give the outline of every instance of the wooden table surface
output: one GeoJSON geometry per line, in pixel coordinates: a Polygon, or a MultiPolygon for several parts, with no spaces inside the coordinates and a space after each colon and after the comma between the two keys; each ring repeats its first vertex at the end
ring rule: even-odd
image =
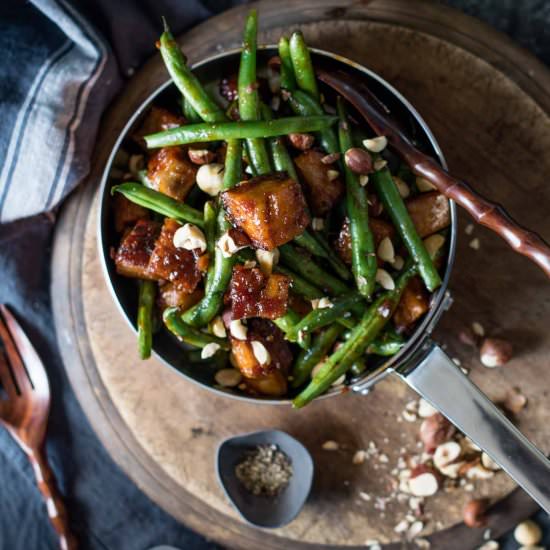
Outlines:
{"type": "MultiPolygon", "coordinates": [[[[195,530],[233,547],[299,548],[363,545],[367,538],[393,543],[400,539],[393,529],[407,508],[393,502],[383,514],[374,508],[374,497],[387,495],[387,474],[394,466],[401,447],[414,447],[418,425],[395,422],[412,393],[396,379],[385,380],[368,399],[350,395],[316,403],[300,412],[281,407],[250,405],[215,396],[187,381],[154,359],[140,363],[135,352],[135,338],[112,302],[100,268],[96,239],[96,188],[107,155],[126,120],[143,99],[167,77],[158,55],[138,72],[106,116],[88,183],[67,204],[57,229],[53,261],[53,304],[60,346],[72,385],[97,433],[114,458],[152,499],[195,530]],[[299,518],[285,528],[261,532],[245,525],[227,503],[215,479],[213,464],[216,446],[224,436],[274,426],[299,437],[314,455],[317,473],[312,496],[299,518]],[[373,465],[351,466],[353,451],[365,447],[373,440],[389,457],[388,471],[375,471],[373,465]],[[321,450],[326,439],[338,440],[343,449],[335,454],[321,450]],[[374,495],[371,503],[358,498],[359,490],[374,495]]],[[[345,1],[259,2],[262,42],[276,42],[283,29],[302,27],[308,43],[349,57],[380,73],[412,102],[431,127],[443,149],[451,170],[509,208],[512,214],[548,238],[550,234],[550,220],[543,205],[550,200],[545,174],[550,172],[550,158],[545,154],[550,144],[550,78],[545,68],[502,36],[474,20],[434,3],[401,0],[345,1]]],[[[529,405],[519,417],[519,427],[548,453],[550,430],[545,413],[548,387],[545,378],[549,360],[550,295],[545,277],[533,265],[511,253],[498,238],[477,227],[471,237],[464,234],[466,220],[462,215],[457,258],[451,285],[455,303],[435,334],[469,370],[474,381],[496,401],[515,385],[529,398],[529,405]],[[458,332],[473,321],[481,322],[491,334],[503,335],[515,344],[515,359],[503,369],[483,369],[474,353],[459,343],[458,332]],[[467,246],[472,237],[480,238],[480,250],[467,246]]],[[[461,520],[461,507],[473,493],[441,493],[429,500],[426,535],[436,531],[433,548],[470,548],[482,539],[482,531],[454,525],[461,520]]],[[[246,7],[239,8],[207,21],[180,39],[191,62],[239,43],[246,7]]],[[[519,491],[500,505],[490,524],[496,536],[536,507],[519,491]]],[[[500,499],[514,487],[502,472],[489,482],[478,482],[474,494],[500,499]]]]}

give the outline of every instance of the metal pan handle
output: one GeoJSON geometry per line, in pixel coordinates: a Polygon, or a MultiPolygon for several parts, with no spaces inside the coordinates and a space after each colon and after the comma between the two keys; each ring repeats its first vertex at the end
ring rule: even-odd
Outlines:
{"type": "Polygon", "coordinates": [[[437,344],[430,342],[424,348],[424,354],[416,365],[409,368],[398,369],[398,373],[405,382],[436,408],[481,448],[515,480],[546,512],[550,514],[550,462],[498,409],[479,389],[452,361],[437,344]]]}

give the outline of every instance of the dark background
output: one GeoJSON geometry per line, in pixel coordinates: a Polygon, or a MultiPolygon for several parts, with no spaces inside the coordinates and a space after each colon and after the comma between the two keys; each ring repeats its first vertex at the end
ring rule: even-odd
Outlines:
{"type": "MultiPolygon", "coordinates": [[[[118,550],[144,550],[157,544],[171,544],[185,550],[219,548],[180,525],[156,506],[132,484],[107,455],[90,428],[69,386],[57,352],[49,299],[49,266],[54,215],[44,215],[0,227],[0,302],[8,302],[18,314],[47,364],[53,392],[53,403],[48,436],[48,453],[67,501],[73,525],[83,548],[118,550]]],[[[27,460],[5,431],[0,429],[0,550],[56,549],[56,540],[49,524],[27,460]]],[[[546,0],[446,0],[445,3],[480,19],[506,34],[550,65],[550,2],[546,0]]],[[[545,543],[550,545],[550,520],[541,512],[536,519],[546,527],[545,543]]],[[[231,2],[204,1],[205,6],[216,12],[231,2]]],[[[509,535],[500,547],[509,550],[518,546],[509,535]]]]}

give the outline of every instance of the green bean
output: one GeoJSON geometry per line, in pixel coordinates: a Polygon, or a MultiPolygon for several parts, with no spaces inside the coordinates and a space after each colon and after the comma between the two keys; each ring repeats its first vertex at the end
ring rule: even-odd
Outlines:
{"type": "Polygon", "coordinates": [[[281,62],[280,71],[280,82],[281,88],[291,92],[296,89],[296,81],[290,53],[290,46],[288,38],[284,36],[282,36],[279,41],[278,48],[279,57],[281,62]]]}
{"type": "Polygon", "coordinates": [[[298,295],[303,297],[308,300],[318,299],[324,296],[324,292],[312,284],[307,280],[281,265],[277,265],[274,269],[274,271],[285,275],[292,280],[291,289],[298,295]]]}
{"type": "Polygon", "coordinates": [[[182,95],[181,105],[183,114],[186,120],[191,123],[197,123],[202,121],[201,117],[193,107],[189,101],[182,95]]]}
{"type": "Polygon", "coordinates": [[[323,253],[319,252],[317,255],[326,259],[327,261],[338,276],[346,281],[351,279],[351,275],[347,267],[338,255],[338,253],[329,244],[325,239],[323,234],[319,232],[314,232],[312,237],[317,243],[323,253]]]}
{"type": "Polygon", "coordinates": [[[185,363],[193,366],[210,368],[216,371],[226,367],[227,367],[229,353],[224,350],[220,350],[211,357],[207,359],[201,359],[201,349],[194,349],[190,350],[185,350],[184,357],[185,363]]]}
{"type": "Polygon", "coordinates": [[[125,183],[111,187],[111,194],[118,192],[122,194],[130,201],[167,217],[175,219],[181,222],[188,222],[196,225],[200,227],[204,227],[204,220],[201,212],[166,195],[135,182],[125,182],[125,183]]]}
{"type": "Polygon", "coordinates": [[[441,278],[410,217],[404,203],[387,167],[375,172],[369,176],[373,183],[375,190],[411,256],[418,266],[418,271],[430,293],[441,285],[441,278]]]}
{"type": "Polygon", "coordinates": [[[345,314],[350,312],[351,308],[360,298],[357,294],[353,293],[339,297],[333,300],[331,306],[327,307],[314,309],[291,328],[288,332],[289,338],[297,338],[300,333],[305,334],[310,333],[315,330],[321,328],[334,322],[345,314]]]}
{"type": "MultiPolygon", "coordinates": [[[[293,112],[299,116],[308,116],[321,115],[326,114],[319,103],[305,92],[296,89],[288,98],[288,102],[293,112]]],[[[336,153],[340,150],[336,133],[332,127],[318,131],[317,136],[322,148],[328,153],[336,153]]]]}
{"type": "MultiPolygon", "coordinates": [[[[238,76],[238,102],[241,121],[256,121],[260,119],[260,104],[256,71],[257,43],[257,10],[251,9],[248,15],[245,24],[243,43],[238,76]]],[[[247,145],[251,164],[259,174],[265,174],[271,171],[269,156],[265,143],[260,136],[253,139],[247,139],[247,145]]]]}
{"type": "Polygon", "coordinates": [[[405,344],[403,337],[393,331],[387,331],[370,344],[367,349],[367,353],[383,356],[391,356],[396,354],[405,344]]]}
{"type": "Polygon", "coordinates": [[[140,358],[145,359],[149,358],[151,354],[152,344],[154,304],[157,287],[157,283],[153,281],[139,280],[139,287],[138,312],[137,318],[138,338],[138,347],[140,358]]]}
{"type": "Polygon", "coordinates": [[[354,377],[356,377],[363,373],[366,369],[367,367],[367,363],[365,357],[359,357],[351,366],[349,370],[350,374],[354,377]]]}
{"type": "MultiPolygon", "coordinates": [[[[206,283],[206,293],[202,300],[184,313],[182,319],[191,326],[198,327],[204,326],[217,315],[223,304],[223,297],[232,275],[232,270],[237,256],[225,257],[219,247],[215,247],[213,267],[208,273],[206,283]]],[[[238,140],[230,140],[227,144],[225,163],[224,178],[222,188],[224,190],[230,189],[240,181],[242,164],[242,143],[238,140]]],[[[226,218],[222,207],[218,214],[218,223],[217,234],[221,236],[229,227],[229,223],[226,218]]]]}
{"type": "Polygon", "coordinates": [[[207,245],[207,251],[211,259],[215,249],[215,242],[217,219],[217,210],[215,206],[213,201],[206,201],[204,205],[204,231],[206,239],[207,245]]]}
{"type": "Polygon", "coordinates": [[[296,312],[289,307],[284,315],[274,320],[273,321],[276,326],[284,333],[287,340],[291,342],[296,343],[302,348],[307,349],[310,343],[310,334],[299,335],[293,332],[293,328],[301,319],[297,312],[296,312]]]}
{"type": "Polygon", "coordinates": [[[337,118],[333,116],[321,115],[323,116],[295,117],[286,117],[269,121],[260,121],[256,120],[193,124],[181,126],[143,137],[148,148],[156,148],[202,142],[235,139],[242,139],[261,138],[298,133],[317,131],[329,127],[336,122],[337,118]]]}
{"type": "MultiPolygon", "coordinates": [[[[376,281],[377,262],[373,235],[368,222],[368,206],[366,190],[359,184],[358,177],[344,164],[344,172],[346,184],[346,205],[350,226],[352,261],[352,269],[359,292],[369,300],[375,288],[376,281]]],[[[340,117],[339,130],[340,148],[343,156],[353,145],[343,102],[338,97],[338,112],[340,117]]]]}
{"type": "Polygon", "coordinates": [[[152,184],[148,177],[148,173],[147,170],[143,169],[144,170],[139,170],[137,173],[137,177],[140,183],[146,187],[148,188],[152,188],[152,184]]]}
{"type": "Polygon", "coordinates": [[[318,266],[308,256],[303,254],[290,244],[286,244],[279,247],[280,255],[281,259],[286,266],[291,266],[295,271],[309,282],[327,292],[334,295],[345,294],[351,290],[344,282],[328,273],[318,266]]]}
{"type": "Polygon", "coordinates": [[[348,340],[341,345],[325,362],[316,375],[309,384],[293,401],[293,406],[299,408],[306,405],[316,397],[327,391],[334,382],[349,370],[352,365],[362,356],[369,345],[380,333],[389,321],[399,302],[406,284],[417,272],[416,266],[411,266],[403,272],[396,283],[395,289],[383,293],[373,302],[365,313],[361,321],[352,332],[348,340]]]}
{"type": "Polygon", "coordinates": [[[310,348],[306,350],[301,351],[293,366],[292,375],[293,379],[290,385],[294,388],[300,387],[308,378],[312,370],[327,354],[343,331],[345,329],[341,325],[333,324],[315,337],[310,348]]]}
{"type": "Polygon", "coordinates": [[[290,43],[290,55],[295,76],[298,87],[308,93],[319,102],[319,92],[309,50],[306,44],[303,35],[299,30],[291,34],[290,43]]]}
{"type": "Polygon", "coordinates": [[[223,339],[201,331],[194,328],[183,322],[178,308],[167,308],[163,314],[163,320],[166,327],[180,340],[192,346],[202,348],[211,343],[218,344],[222,350],[229,350],[229,344],[227,339],[223,339]]]}
{"type": "Polygon", "coordinates": [[[187,65],[186,60],[177,43],[174,39],[165,21],[164,22],[164,31],[160,39],[160,50],[163,60],[170,75],[173,81],[188,102],[198,114],[202,120],[209,122],[218,122],[226,119],[224,112],[210,97],[206,92],[196,77],[191,71],[187,65]]]}

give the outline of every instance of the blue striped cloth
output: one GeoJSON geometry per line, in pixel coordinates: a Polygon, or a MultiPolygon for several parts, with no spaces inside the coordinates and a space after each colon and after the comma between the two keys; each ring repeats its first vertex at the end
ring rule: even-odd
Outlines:
{"type": "Polygon", "coordinates": [[[165,15],[177,32],[239,1],[156,0],[33,0],[29,3],[20,0],[0,2],[0,99],[0,224],[54,209],[83,179],[90,169],[90,160],[101,114],[127,77],[152,53],[161,28],[160,16],[165,15]]]}

